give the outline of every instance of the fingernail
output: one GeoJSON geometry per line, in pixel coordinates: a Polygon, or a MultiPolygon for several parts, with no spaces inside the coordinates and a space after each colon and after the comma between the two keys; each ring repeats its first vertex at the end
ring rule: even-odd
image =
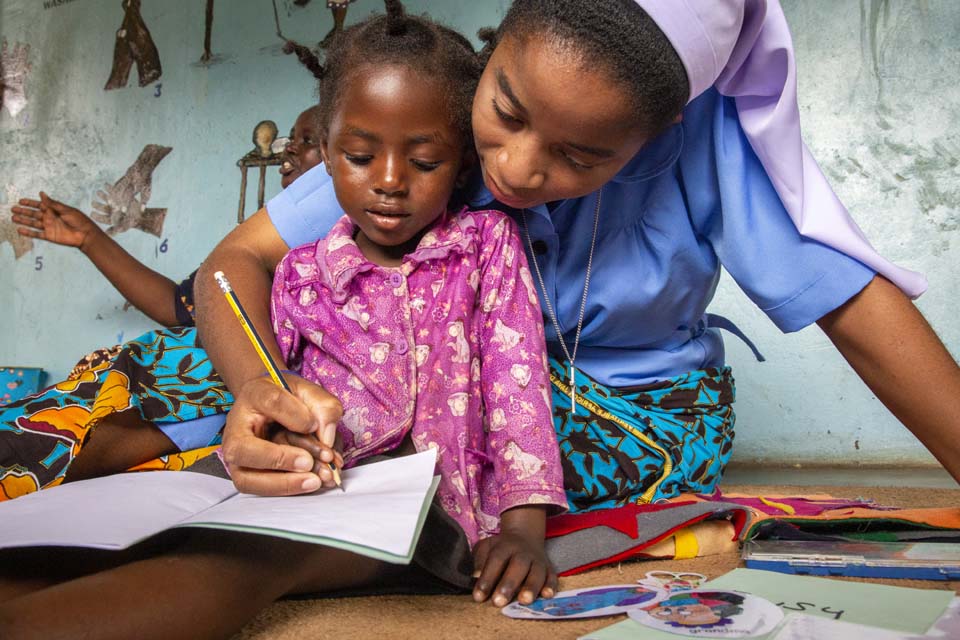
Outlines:
{"type": "Polygon", "coordinates": [[[329,446],[333,446],[335,442],[336,438],[336,424],[331,423],[327,425],[323,428],[322,434],[324,444],[329,446]]]}
{"type": "Polygon", "coordinates": [[[501,594],[497,594],[493,599],[493,602],[496,606],[501,607],[505,606],[508,602],[506,597],[501,594]]]}
{"type": "Polygon", "coordinates": [[[481,574],[481,571],[478,569],[472,573],[472,577],[475,578],[479,578],[481,574]]]}
{"type": "Polygon", "coordinates": [[[301,487],[305,491],[314,491],[320,488],[320,478],[312,476],[303,481],[301,487]]]}
{"type": "Polygon", "coordinates": [[[294,471],[310,471],[313,467],[314,460],[310,457],[302,456],[297,456],[294,461],[294,471]]]}

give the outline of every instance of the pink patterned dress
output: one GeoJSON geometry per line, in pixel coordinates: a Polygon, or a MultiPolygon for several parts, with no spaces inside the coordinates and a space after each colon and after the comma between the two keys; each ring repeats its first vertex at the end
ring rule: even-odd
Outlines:
{"type": "Polygon", "coordinates": [[[305,378],[321,384],[343,402],[344,414],[340,427],[345,464],[398,447],[409,432],[418,452],[432,446],[438,450],[439,502],[461,526],[471,544],[498,532],[501,512],[520,505],[541,504],[566,508],[558,446],[551,416],[551,393],[540,307],[515,223],[498,211],[464,212],[439,219],[399,267],[382,267],[366,260],[353,239],[355,225],[344,216],[323,240],[291,250],[277,267],[272,298],[273,327],[286,361],[305,378]]]}

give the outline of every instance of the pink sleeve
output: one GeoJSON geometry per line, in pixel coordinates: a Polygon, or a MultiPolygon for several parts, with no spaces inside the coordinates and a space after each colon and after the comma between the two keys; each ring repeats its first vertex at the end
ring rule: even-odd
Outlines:
{"type": "Polygon", "coordinates": [[[488,432],[487,450],[494,462],[500,494],[499,503],[501,511],[524,504],[552,504],[566,508],[559,449],[553,424],[551,393],[541,312],[516,224],[504,215],[485,218],[482,226],[481,277],[478,294],[480,302],[481,380],[488,432]]]}
{"type": "Polygon", "coordinates": [[[300,335],[291,312],[296,302],[290,290],[288,282],[291,272],[291,266],[296,254],[296,249],[286,255],[277,266],[273,282],[271,300],[271,316],[274,333],[285,363],[289,368],[299,370],[294,361],[299,361],[300,335]]]}

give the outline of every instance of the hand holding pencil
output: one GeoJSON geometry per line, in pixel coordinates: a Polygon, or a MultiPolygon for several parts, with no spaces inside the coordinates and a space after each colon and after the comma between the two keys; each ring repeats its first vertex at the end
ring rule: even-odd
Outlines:
{"type": "MultiPolygon", "coordinates": [[[[312,462],[301,456],[286,466],[278,461],[267,467],[242,468],[244,473],[237,475],[238,468],[233,459],[237,457],[250,458],[258,457],[250,449],[258,447],[260,455],[282,455],[266,450],[272,445],[264,441],[259,442],[247,440],[246,447],[230,447],[231,419],[235,413],[259,413],[263,418],[263,412],[253,407],[240,410],[236,404],[228,419],[228,423],[224,438],[224,455],[233,475],[235,483],[241,491],[266,495],[283,495],[318,489],[324,477],[332,477],[333,483],[343,490],[339,469],[343,461],[335,448],[336,430],[334,424],[329,424],[312,434],[316,429],[304,430],[307,435],[282,428],[270,438],[275,444],[296,446],[312,455],[312,462]],[[283,486],[271,481],[261,482],[265,473],[269,474],[284,469],[295,471],[312,471],[316,476],[311,480],[304,480],[301,487],[276,489],[283,486]]],[[[214,275],[229,304],[262,362],[273,384],[295,395],[243,308],[223,273],[218,271],[214,275]]],[[[281,404],[296,403],[300,414],[307,410],[302,401],[298,403],[294,397],[286,396],[287,400],[281,404]]],[[[261,425],[253,425],[252,429],[261,439],[267,435],[261,425]]],[[[264,384],[259,380],[252,380],[243,387],[264,384]]]]}

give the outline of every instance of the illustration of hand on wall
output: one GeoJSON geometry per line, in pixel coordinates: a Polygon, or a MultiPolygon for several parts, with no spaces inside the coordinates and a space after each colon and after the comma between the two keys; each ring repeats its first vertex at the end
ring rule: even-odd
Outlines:
{"type": "Polygon", "coordinates": [[[33,249],[33,241],[29,238],[18,233],[17,226],[13,222],[11,218],[11,207],[19,200],[16,188],[12,184],[5,187],[7,204],[0,204],[0,246],[5,242],[9,242],[14,251],[15,260],[33,249]]]}
{"type": "Polygon", "coordinates": [[[153,172],[162,160],[173,148],[150,144],[144,147],[137,159],[121,179],[112,185],[104,185],[104,189],[97,192],[97,200],[93,200],[91,218],[102,224],[110,225],[106,233],[112,236],[132,228],[160,237],[167,208],[146,208],[151,193],[153,172]]]}
{"type": "Polygon", "coordinates": [[[121,0],[125,13],[122,24],[116,35],[113,64],[110,76],[104,88],[106,90],[121,88],[126,86],[132,64],[136,62],[140,87],[146,86],[161,77],[162,70],[158,51],[140,13],[140,0],[121,0]]]}
{"type": "Polygon", "coordinates": [[[9,48],[7,40],[4,38],[0,52],[0,109],[6,108],[9,114],[15,117],[27,104],[25,85],[27,76],[32,67],[28,60],[30,48],[29,44],[17,42],[12,49],[9,48]]]}

